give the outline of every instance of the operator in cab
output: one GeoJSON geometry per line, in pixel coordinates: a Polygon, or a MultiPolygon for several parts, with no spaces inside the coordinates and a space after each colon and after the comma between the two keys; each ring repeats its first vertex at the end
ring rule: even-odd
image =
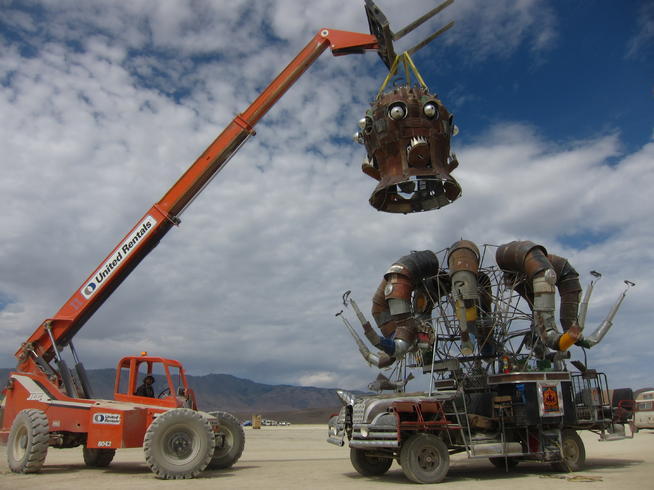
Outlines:
{"type": "Polygon", "coordinates": [[[138,387],[135,393],[136,396],[150,397],[154,398],[154,391],[153,384],[155,380],[153,376],[147,375],[144,379],[142,384],[138,387]]]}

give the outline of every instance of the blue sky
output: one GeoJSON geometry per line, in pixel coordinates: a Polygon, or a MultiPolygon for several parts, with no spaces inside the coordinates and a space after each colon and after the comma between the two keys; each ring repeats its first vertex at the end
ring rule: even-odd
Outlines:
{"type": "MultiPolygon", "coordinates": [[[[88,367],[112,367],[121,356],[143,351],[180,359],[192,373],[224,372],[262,382],[362,388],[377,374],[363,363],[345,330],[334,319],[342,292],[349,288],[365,311],[383,273],[394,260],[415,249],[441,250],[463,236],[480,244],[526,239],[544,244],[550,252],[567,257],[587,284],[591,268],[604,273],[591,305],[587,328],[599,324],[628,279],[636,282],[604,343],[588,352],[594,366],[606,370],[614,386],[651,386],[651,377],[640,368],[652,358],[646,346],[654,342],[649,301],[654,263],[651,189],[654,185],[654,10],[650,2],[459,1],[398,46],[401,50],[452,19],[456,26],[413,58],[429,86],[455,114],[460,133],[453,143],[461,165],[454,173],[463,188],[463,198],[439,211],[401,217],[377,212],[366,203],[375,183],[358,170],[364,151],[350,139],[386,73],[376,54],[335,58],[326,52],[258,125],[257,133],[183,215],[183,225],[172,231],[77,335],[76,346],[88,367]]],[[[95,267],[235,115],[243,110],[321,27],[368,32],[362,1],[297,2],[292,0],[242,1],[0,1],[0,159],[3,232],[0,244],[0,366],[13,366],[15,350],[43,319],[52,316],[95,267]]],[[[434,6],[434,1],[397,2],[378,0],[396,30],[434,6]]]]}
{"type": "Polygon", "coordinates": [[[445,92],[443,96],[463,94],[468,98],[456,111],[467,131],[462,133],[462,139],[473,137],[490,124],[509,119],[535,125],[544,137],[562,142],[596,137],[611,131],[619,131],[624,150],[632,151],[650,140],[654,113],[654,96],[652,84],[654,77],[654,38],[652,20],[654,8],[647,2],[596,2],[560,1],[543,3],[541,13],[553,16],[551,33],[539,50],[527,42],[506,53],[498,52],[492,57],[475,61],[461,49],[448,50],[449,46],[440,46],[439,52],[447,69],[430,74],[430,79],[456,89],[445,92]]]}

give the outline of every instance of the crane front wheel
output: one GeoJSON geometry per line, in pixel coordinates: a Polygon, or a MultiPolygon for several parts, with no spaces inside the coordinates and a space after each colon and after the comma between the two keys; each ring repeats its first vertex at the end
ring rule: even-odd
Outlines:
{"type": "Polygon", "coordinates": [[[144,450],[147,464],[159,479],[182,479],[193,478],[206,468],[212,457],[215,445],[213,432],[209,420],[199,413],[193,410],[185,408],[179,408],[170,410],[159,415],[147,429],[144,440],[144,450]]]}
{"type": "Polygon", "coordinates": [[[36,409],[25,409],[18,413],[11,426],[7,447],[7,459],[9,468],[15,473],[35,473],[40,471],[46,458],[49,442],[49,429],[47,416],[43,411],[36,409]]]}

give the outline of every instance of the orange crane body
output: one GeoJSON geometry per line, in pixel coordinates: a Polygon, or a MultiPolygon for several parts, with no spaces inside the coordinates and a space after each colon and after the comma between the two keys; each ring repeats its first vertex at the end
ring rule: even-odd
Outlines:
{"type": "MultiPolygon", "coordinates": [[[[158,477],[167,479],[192,478],[206,468],[228,468],[240,457],[244,442],[243,430],[235,418],[225,412],[199,412],[194,392],[188,385],[182,365],[174,360],[146,355],[125,357],[117,365],[113,400],[95,399],[83,367],[71,340],[95,312],[159,242],[173,226],[180,223],[179,216],[254,132],[254,126],[327,48],[336,56],[376,51],[388,67],[394,57],[393,42],[437,13],[454,0],[448,0],[398,33],[392,33],[385,17],[371,0],[366,0],[366,11],[372,35],[322,28],[244,112],[236,116],[156,204],[152,206],[54,315],[41,323],[15,353],[18,363],[2,393],[4,397],[0,410],[0,441],[8,444],[7,455],[10,469],[15,472],[29,473],[40,471],[48,448],[84,446],[84,460],[88,466],[108,466],[116,449],[143,446],[148,464],[158,477]],[[136,395],[139,375],[152,376],[159,368],[167,386],[156,398],[136,395]],[[76,377],[68,368],[59,352],[68,346],[76,363],[76,377]]],[[[411,49],[416,50],[452,24],[450,24],[411,49]]]]}
{"type": "MultiPolygon", "coordinates": [[[[24,452],[30,449],[39,421],[47,420],[46,446],[69,447],[84,445],[85,455],[105,454],[89,451],[113,451],[117,448],[143,447],[148,431],[161,414],[175,409],[197,411],[215,434],[215,451],[222,450],[226,439],[218,437],[224,431],[220,416],[198,412],[194,393],[188,386],[182,365],[175,360],[146,356],[134,356],[121,359],[117,367],[113,400],[93,399],[83,366],[75,380],[58,352],[68,345],[77,359],[72,343],[72,338],[114,291],[159,242],[172,227],[180,223],[179,215],[225,165],[254,131],[254,126],[322,53],[329,47],[335,56],[378,49],[377,38],[372,35],[322,28],[244,112],[237,115],[157,203],[153,205],[55,314],[41,323],[16,352],[17,366],[3,392],[4,399],[1,411],[0,442],[9,444],[8,454],[22,454],[24,465],[15,457],[10,462],[11,470],[22,472],[39,471],[24,452]],[[158,399],[135,395],[139,366],[145,366],[149,375],[159,365],[166,373],[167,390],[158,399]],[[178,383],[174,382],[170,373],[174,368],[178,372],[178,383]],[[58,370],[51,366],[53,359],[57,364],[58,370]]],[[[163,470],[146,458],[152,469],[162,478],[184,478],[197,474],[195,470],[182,476],[163,470]]]]}
{"type": "Polygon", "coordinates": [[[158,243],[171,227],[179,223],[179,215],[224,166],[254,131],[254,126],[322,53],[329,46],[334,55],[339,55],[378,49],[377,40],[373,35],[325,29],[321,29],[305,47],[242,114],[236,116],[231,122],[166,193],[138,222],[52,318],[45,320],[26,341],[16,353],[19,371],[38,372],[33,357],[28,354],[31,349],[48,363],[54,356],[51,338],[46,329],[51,328],[53,338],[57,344],[66,345],[75,334],[138,264],[158,243]]]}

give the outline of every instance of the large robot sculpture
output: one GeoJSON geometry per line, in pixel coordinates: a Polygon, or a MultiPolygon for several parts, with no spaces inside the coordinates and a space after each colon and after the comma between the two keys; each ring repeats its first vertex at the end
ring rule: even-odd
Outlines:
{"type": "Polygon", "coordinates": [[[397,213],[409,213],[437,209],[454,201],[461,195],[461,188],[450,173],[459,165],[455,155],[450,152],[450,138],[455,132],[453,117],[438,98],[424,86],[413,87],[405,85],[380,94],[359,124],[361,131],[355,134],[355,140],[365,145],[367,153],[362,165],[362,171],[379,182],[371,195],[370,204],[378,210],[397,213]]]}
{"type": "Polygon", "coordinates": [[[380,352],[371,352],[346,318],[342,318],[356,342],[363,357],[369,364],[381,368],[388,367],[410,355],[424,366],[426,359],[456,357],[460,359],[492,362],[497,359],[516,357],[522,349],[529,351],[527,357],[533,360],[560,360],[566,358],[566,352],[573,345],[589,348],[600,342],[609,330],[628,289],[633,283],[625,281],[627,286],[609,312],[606,318],[591,335],[584,337],[583,332],[588,304],[593,287],[600,274],[596,272],[583,298],[578,274],[565,258],[547,253],[544,247],[529,241],[515,241],[496,247],[496,266],[482,267],[482,256],[474,242],[461,240],[442,253],[447,269],[442,268],[437,254],[429,250],[412,252],[400,258],[388,268],[372,299],[372,315],[379,332],[375,331],[347,292],[343,303],[353,308],[363,327],[366,339],[380,352]],[[511,339],[517,336],[515,325],[518,319],[527,320],[530,327],[517,333],[524,337],[517,348],[512,346],[511,339]],[[560,296],[560,329],[556,322],[556,290],[560,296]],[[457,347],[445,352],[437,342],[457,347]],[[439,332],[436,323],[444,323],[447,333],[439,332]],[[528,310],[522,313],[519,301],[526,303],[528,310]]]}

